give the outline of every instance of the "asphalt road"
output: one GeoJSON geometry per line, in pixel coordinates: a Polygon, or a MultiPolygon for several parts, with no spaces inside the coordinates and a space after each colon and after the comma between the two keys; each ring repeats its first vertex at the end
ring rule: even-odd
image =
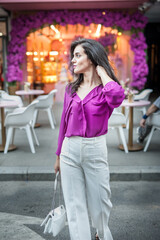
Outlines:
{"type": "MultiPolygon", "coordinates": [[[[109,224],[114,240],[160,240],[160,182],[135,181],[133,182],[111,182],[112,198],[113,207],[110,218],[109,224]]],[[[37,182],[31,181],[33,182],[0,182],[0,240],[40,240],[44,239],[49,240],[54,238],[48,235],[43,235],[43,229],[39,226],[43,218],[46,216],[50,209],[53,189],[53,182],[37,182]]],[[[54,239],[58,240],[69,240],[68,226],[66,226],[62,233],[54,239]]],[[[92,239],[94,239],[95,230],[91,228],[92,234],[92,239]]]]}

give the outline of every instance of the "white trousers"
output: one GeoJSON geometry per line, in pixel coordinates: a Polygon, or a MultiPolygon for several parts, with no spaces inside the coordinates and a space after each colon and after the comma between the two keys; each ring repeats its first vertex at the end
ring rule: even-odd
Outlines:
{"type": "Polygon", "coordinates": [[[65,138],[63,142],[62,147],[60,158],[60,165],[61,173],[62,187],[67,214],[69,229],[71,240],[91,240],[91,235],[89,221],[89,216],[90,214],[93,226],[97,229],[98,235],[101,240],[113,240],[111,233],[108,226],[108,222],[110,213],[112,206],[110,199],[111,194],[109,182],[109,171],[107,159],[106,135],[97,137],[91,138],[75,137],[65,138]]]}

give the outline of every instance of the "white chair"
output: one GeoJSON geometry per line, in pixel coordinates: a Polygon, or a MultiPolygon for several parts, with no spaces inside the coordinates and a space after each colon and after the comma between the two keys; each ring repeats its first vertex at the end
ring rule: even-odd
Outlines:
{"type": "Polygon", "coordinates": [[[38,102],[39,101],[34,101],[34,103],[32,103],[26,107],[20,108],[15,109],[12,113],[9,113],[6,117],[5,121],[5,125],[8,129],[6,142],[4,152],[6,154],[8,150],[11,138],[12,138],[12,144],[13,144],[15,132],[15,129],[24,129],[26,132],[29,143],[31,150],[32,153],[35,153],[35,150],[33,142],[32,135],[32,133],[34,137],[37,145],[39,145],[39,143],[34,130],[33,125],[33,119],[35,107],[38,102]]]}
{"type": "Polygon", "coordinates": [[[141,93],[137,94],[134,96],[134,100],[148,100],[151,93],[152,92],[154,91],[151,89],[144,89],[141,93]]]}
{"type": "MultiPolygon", "coordinates": [[[[151,89],[144,89],[142,92],[134,96],[134,100],[136,101],[141,100],[146,100],[147,101],[148,100],[151,93],[152,92],[154,91],[151,89]]],[[[142,112],[143,114],[143,116],[146,112],[146,107],[136,107],[135,109],[142,112]]]]}
{"type": "Polygon", "coordinates": [[[34,126],[37,120],[38,112],[38,111],[42,110],[47,112],[50,124],[52,129],[56,128],[55,127],[56,122],[52,108],[54,103],[54,95],[56,94],[57,90],[58,89],[56,89],[52,90],[48,95],[43,95],[38,97],[37,100],[40,101],[36,105],[34,116],[33,124],[34,126]]]}
{"type": "MultiPolygon", "coordinates": [[[[6,92],[2,90],[0,90],[0,94],[1,94],[3,100],[8,100],[13,101],[11,100],[18,102],[18,107],[23,107],[23,103],[21,97],[20,96],[10,95],[6,92]]],[[[16,108],[5,108],[5,113],[14,112],[12,111],[16,108]]]]}
{"type": "Polygon", "coordinates": [[[160,112],[156,112],[158,113],[153,113],[149,118],[149,124],[152,125],[151,132],[149,133],[147,141],[144,148],[144,152],[146,152],[148,148],[151,141],[151,139],[155,130],[157,129],[160,130],[160,112]]]}
{"type": "Polygon", "coordinates": [[[122,125],[125,124],[126,124],[126,120],[125,115],[115,110],[114,110],[110,118],[109,119],[108,124],[108,128],[115,128],[117,131],[119,141],[119,143],[121,138],[121,140],[126,154],[127,152],[128,154],[128,149],[124,133],[122,125]]]}

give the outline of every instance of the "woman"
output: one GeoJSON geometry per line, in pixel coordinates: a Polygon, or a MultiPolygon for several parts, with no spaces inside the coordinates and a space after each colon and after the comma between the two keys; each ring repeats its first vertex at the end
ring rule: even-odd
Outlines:
{"type": "Polygon", "coordinates": [[[107,55],[104,48],[97,41],[89,39],[81,39],[71,44],[71,62],[73,66],[74,77],[75,81],[69,84],[66,89],[58,142],[57,157],[55,165],[55,172],[61,170],[62,187],[67,213],[68,222],[71,240],[91,240],[91,236],[89,223],[88,210],[92,220],[93,225],[97,230],[96,239],[107,240],[113,239],[110,231],[108,227],[109,214],[112,207],[110,199],[109,173],[107,157],[106,135],[108,128],[108,120],[114,108],[120,105],[124,98],[124,91],[118,82],[109,63],[107,55]]]}

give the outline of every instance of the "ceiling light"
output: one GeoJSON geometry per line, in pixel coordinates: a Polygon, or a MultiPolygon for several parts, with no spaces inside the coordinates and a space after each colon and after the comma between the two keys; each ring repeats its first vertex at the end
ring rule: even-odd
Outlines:
{"type": "Polygon", "coordinates": [[[57,33],[60,37],[60,33],[58,29],[53,25],[50,26],[52,30],[56,32],[56,35],[57,33]]]}
{"type": "Polygon", "coordinates": [[[57,28],[56,29],[54,25],[51,25],[51,29],[53,30],[57,33],[59,33],[59,30],[57,28]]]}
{"type": "Polygon", "coordinates": [[[122,32],[118,32],[118,36],[121,36],[122,34],[122,32]]]}
{"type": "Polygon", "coordinates": [[[52,56],[58,55],[58,51],[51,51],[49,54],[52,56]]]}
{"type": "Polygon", "coordinates": [[[101,24],[98,24],[97,29],[95,35],[97,37],[99,37],[100,36],[101,24]]]}

